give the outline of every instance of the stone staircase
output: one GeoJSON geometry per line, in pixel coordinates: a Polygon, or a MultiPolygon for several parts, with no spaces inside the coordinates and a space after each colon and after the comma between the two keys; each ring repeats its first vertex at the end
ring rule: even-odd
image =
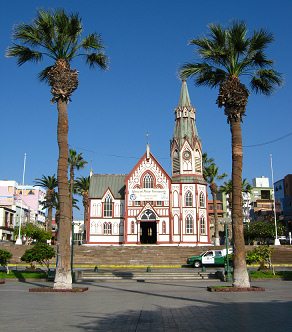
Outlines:
{"type": "Polygon", "coordinates": [[[76,281],[97,281],[120,280],[135,280],[139,282],[158,280],[198,280],[215,279],[219,279],[219,275],[217,273],[203,272],[198,272],[193,269],[171,269],[173,270],[165,269],[149,269],[145,270],[108,270],[88,271],[90,270],[76,271],[75,276],[76,281]]]}
{"type": "MultiPolygon", "coordinates": [[[[212,246],[198,247],[170,246],[159,246],[153,245],[145,246],[96,246],[76,245],[74,248],[74,266],[82,268],[94,268],[96,265],[98,268],[107,267],[115,268],[132,267],[130,268],[141,267],[145,268],[148,266],[153,267],[180,267],[186,264],[187,257],[200,254],[203,251],[216,248],[212,246]]],[[[273,247],[272,262],[275,265],[292,265],[292,246],[284,245],[273,247]]],[[[0,243],[0,249],[6,249],[14,255],[10,261],[11,265],[20,265],[24,263],[19,259],[30,246],[17,246],[12,243],[0,243]]],[[[252,250],[254,246],[246,246],[246,250],[252,250]]],[[[51,267],[55,264],[55,260],[51,260],[51,267]]],[[[223,246],[217,248],[222,250],[223,246]]]]}

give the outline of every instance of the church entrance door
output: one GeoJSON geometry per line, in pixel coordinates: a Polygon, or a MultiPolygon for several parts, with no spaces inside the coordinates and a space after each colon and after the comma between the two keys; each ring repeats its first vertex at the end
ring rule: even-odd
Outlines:
{"type": "Polygon", "coordinates": [[[141,235],[140,236],[140,243],[143,244],[156,244],[157,240],[157,225],[156,221],[145,221],[147,222],[141,221],[140,224],[141,235]]]}

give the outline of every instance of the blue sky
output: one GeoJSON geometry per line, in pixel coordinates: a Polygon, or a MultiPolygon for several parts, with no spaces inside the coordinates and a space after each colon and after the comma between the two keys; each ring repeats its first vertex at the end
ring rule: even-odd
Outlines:
{"type": "MultiPolygon", "coordinates": [[[[90,70],[82,62],[75,62],[71,65],[79,70],[79,88],[74,93],[69,108],[69,142],[71,147],[82,153],[89,166],[76,175],[88,175],[91,164],[95,173],[128,173],[145,151],[146,143],[146,132],[150,134],[151,151],[170,174],[169,142],[174,130],[174,116],[173,111],[177,104],[181,85],[177,73],[183,63],[196,60],[194,48],[188,45],[189,40],[207,33],[209,23],[220,23],[227,26],[234,19],[246,21],[250,31],[263,28],[273,33],[275,40],[268,50],[268,54],[275,62],[275,68],[284,75],[285,84],[270,97],[251,94],[243,124],[244,164],[243,176],[250,180],[261,175],[271,177],[269,154],[273,154],[274,179],[278,180],[291,173],[292,157],[291,151],[292,133],[292,118],[291,107],[292,97],[291,40],[292,22],[291,18],[292,2],[285,0],[269,5],[267,1],[238,1],[146,0],[103,1],[95,0],[41,1],[1,0],[0,5],[0,27],[1,33],[0,46],[2,53],[0,62],[2,81],[0,106],[1,110],[1,148],[0,179],[22,181],[23,155],[27,153],[25,184],[31,184],[35,178],[56,173],[58,152],[56,138],[57,118],[56,105],[50,103],[50,88],[37,80],[37,75],[49,62],[36,65],[29,63],[17,68],[15,59],[5,58],[5,50],[11,43],[12,28],[15,24],[32,22],[38,8],[49,9],[63,8],[69,12],[78,12],[83,20],[85,34],[96,31],[101,34],[110,62],[109,71],[90,70]],[[288,136],[273,143],[253,147],[249,146],[275,140],[284,136],[288,136]]],[[[203,145],[203,150],[213,157],[222,172],[231,173],[231,142],[230,131],[223,111],[216,107],[217,90],[194,86],[193,81],[188,81],[189,94],[193,105],[197,111],[197,126],[203,145]]]]}

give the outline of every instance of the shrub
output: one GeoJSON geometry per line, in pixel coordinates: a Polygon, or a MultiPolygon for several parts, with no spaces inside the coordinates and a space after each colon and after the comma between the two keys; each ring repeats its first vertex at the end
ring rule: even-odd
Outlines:
{"type": "Polygon", "coordinates": [[[259,263],[260,265],[258,269],[259,270],[271,269],[272,266],[271,259],[272,248],[267,246],[259,246],[250,251],[247,252],[246,256],[246,260],[247,264],[250,264],[259,263]]]}
{"type": "Polygon", "coordinates": [[[32,268],[35,268],[35,264],[38,263],[41,265],[45,265],[49,271],[50,258],[51,259],[56,256],[55,255],[55,250],[50,246],[44,243],[38,243],[31,248],[32,249],[27,249],[24,254],[21,258],[21,261],[23,261],[30,264],[32,268]]]}
{"type": "Polygon", "coordinates": [[[9,272],[8,265],[9,261],[12,257],[12,254],[8,251],[4,249],[0,249],[0,264],[1,266],[5,266],[6,267],[7,275],[9,272]]]}
{"type": "MultiPolygon", "coordinates": [[[[46,243],[46,241],[51,239],[51,234],[40,227],[32,223],[28,223],[21,227],[21,234],[26,237],[26,244],[30,244],[35,241],[37,242],[41,242],[46,243]]],[[[18,227],[16,227],[14,233],[17,234],[18,234],[18,227]]]]}

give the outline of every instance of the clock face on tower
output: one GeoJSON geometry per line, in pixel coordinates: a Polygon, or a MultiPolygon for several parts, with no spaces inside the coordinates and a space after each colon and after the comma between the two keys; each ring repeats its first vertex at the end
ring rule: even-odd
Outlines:
{"type": "Polygon", "coordinates": [[[185,160],[189,160],[191,158],[191,154],[190,151],[187,150],[183,152],[183,157],[185,160]]]}

